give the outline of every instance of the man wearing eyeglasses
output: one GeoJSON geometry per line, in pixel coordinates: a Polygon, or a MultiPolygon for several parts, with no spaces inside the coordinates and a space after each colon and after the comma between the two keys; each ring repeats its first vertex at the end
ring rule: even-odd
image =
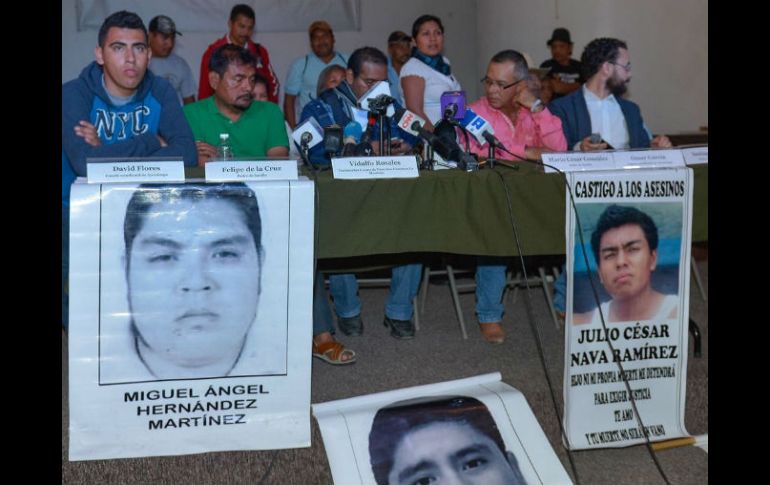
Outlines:
{"type": "Polygon", "coordinates": [[[227,133],[235,156],[241,158],[282,157],[288,155],[288,138],[280,109],[276,103],[253,103],[253,90],[256,83],[256,59],[250,51],[234,44],[225,44],[214,51],[209,59],[208,72],[208,81],[214,90],[213,96],[184,106],[184,113],[195,137],[198,156],[198,165],[202,166],[217,155],[216,148],[220,141],[220,134],[227,133]]]}
{"type": "Polygon", "coordinates": [[[570,95],[554,100],[549,107],[561,120],[564,132],[570,149],[584,151],[597,150],[660,147],[672,147],[670,140],[664,135],[652,138],[643,122],[638,105],[622,98],[631,79],[631,64],[627,44],[623,41],[612,38],[599,38],[590,42],[585,48],[581,57],[584,76],[587,80],[583,87],[570,95]],[[602,139],[592,141],[591,136],[597,132],[602,139]]]}
{"type": "MultiPolygon", "coordinates": [[[[486,95],[470,105],[472,110],[491,124],[495,135],[514,156],[531,160],[540,160],[542,151],[565,151],[567,146],[560,120],[554,116],[539,98],[539,88],[536,78],[529,75],[527,62],[520,52],[505,49],[492,57],[482,82],[486,95]]],[[[494,344],[503,343],[505,336],[501,321],[503,312],[502,295],[505,284],[505,272],[507,261],[502,258],[478,257],[476,277],[476,311],[484,341],[494,344]]],[[[488,155],[487,145],[481,146],[471,137],[471,151],[481,156],[488,155]]],[[[499,158],[509,158],[509,154],[497,153],[499,158]]]]}

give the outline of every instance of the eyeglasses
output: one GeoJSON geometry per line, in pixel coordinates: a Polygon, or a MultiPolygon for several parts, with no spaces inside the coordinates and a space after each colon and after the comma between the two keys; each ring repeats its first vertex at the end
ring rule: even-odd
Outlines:
{"type": "Polygon", "coordinates": [[[625,65],[614,62],[611,61],[610,63],[615,65],[621,67],[628,72],[629,71],[631,70],[631,64],[630,62],[626,64],[625,65]]]}
{"type": "Polygon", "coordinates": [[[481,83],[483,83],[486,88],[490,88],[493,86],[497,86],[500,90],[504,90],[509,88],[525,80],[527,78],[523,78],[509,84],[505,84],[500,81],[494,81],[485,76],[485,77],[481,79],[481,83]]]}

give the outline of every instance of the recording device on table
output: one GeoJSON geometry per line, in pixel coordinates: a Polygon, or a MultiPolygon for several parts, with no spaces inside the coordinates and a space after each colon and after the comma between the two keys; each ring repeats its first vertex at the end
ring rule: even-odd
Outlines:
{"type": "Polygon", "coordinates": [[[311,117],[300,124],[292,133],[292,138],[299,148],[303,163],[311,170],[315,171],[316,167],[309,161],[309,150],[323,141],[324,135],[324,131],[315,119],[311,117]]]}
{"type": "MultiPolygon", "coordinates": [[[[409,110],[400,109],[396,111],[397,124],[400,128],[407,132],[425,139],[433,150],[445,160],[449,161],[456,162],[458,168],[468,171],[478,170],[478,160],[475,155],[464,152],[454,140],[439,136],[429,131],[424,128],[425,120],[409,110]]],[[[425,164],[432,162],[428,158],[420,168],[425,169],[425,164]]]]}
{"type": "Polygon", "coordinates": [[[590,136],[590,143],[595,144],[604,143],[607,145],[607,149],[614,149],[609,143],[602,139],[601,134],[599,133],[592,133],[590,136]]]}

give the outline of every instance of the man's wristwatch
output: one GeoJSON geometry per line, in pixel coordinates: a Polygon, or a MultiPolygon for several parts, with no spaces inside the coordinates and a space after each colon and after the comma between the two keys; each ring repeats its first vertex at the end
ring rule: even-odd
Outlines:
{"type": "Polygon", "coordinates": [[[536,101],[531,105],[530,110],[531,112],[535,113],[543,110],[545,106],[544,105],[541,99],[536,99],[536,101]]]}

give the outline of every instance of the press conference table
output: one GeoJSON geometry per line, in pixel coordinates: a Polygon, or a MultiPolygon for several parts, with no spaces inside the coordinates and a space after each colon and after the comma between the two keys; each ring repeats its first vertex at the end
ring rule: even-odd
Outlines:
{"type": "MultiPolygon", "coordinates": [[[[522,252],[525,256],[565,254],[565,187],[563,177],[558,174],[547,174],[527,165],[519,165],[517,170],[500,166],[468,173],[458,170],[423,171],[416,179],[334,180],[330,170],[317,173],[318,206],[316,220],[318,234],[316,254],[319,259],[344,258],[402,253],[429,252],[498,256],[518,256],[511,226],[503,180],[509,189],[513,214],[518,231],[522,252]]],[[[708,241],[708,165],[693,165],[694,175],[692,242],[708,241]]],[[[199,170],[191,169],[187,175],[192,175],[199,170]]]]}

